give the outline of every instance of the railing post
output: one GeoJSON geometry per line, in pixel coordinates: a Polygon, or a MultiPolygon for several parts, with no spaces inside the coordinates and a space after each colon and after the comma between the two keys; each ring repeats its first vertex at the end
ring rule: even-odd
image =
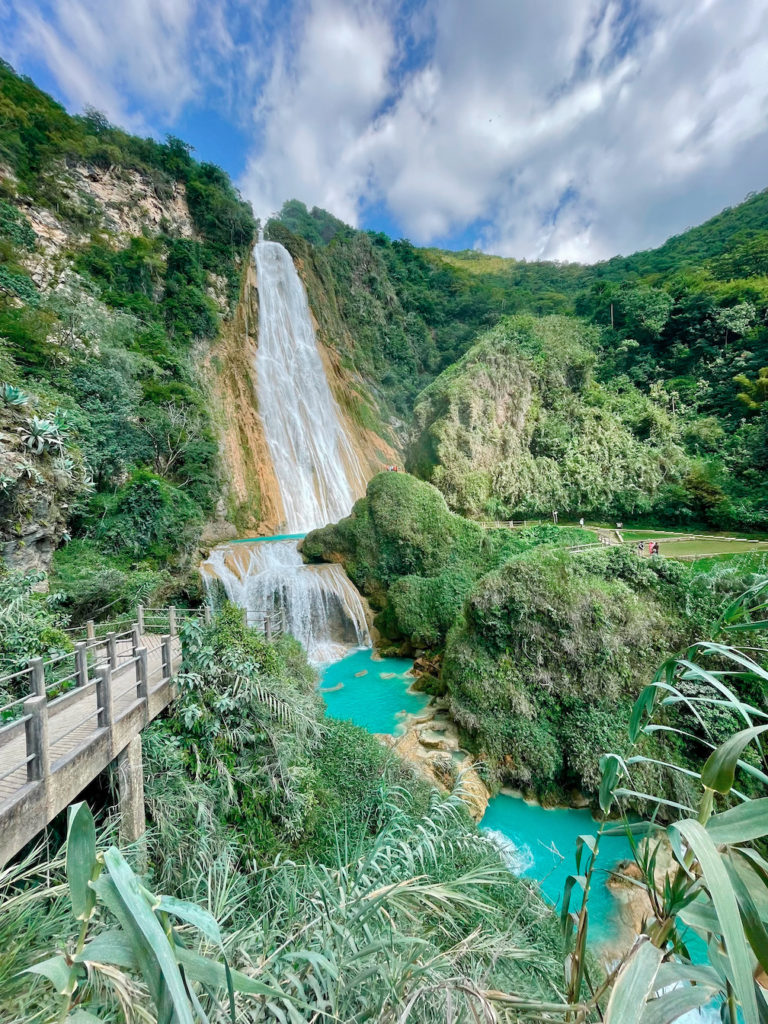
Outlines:
{"type": "Polygon", "coordinates": [[[271,626],[271,622],[269,617],[267,614],[264,621],[264,629],[265,637],[267,641],[271,640],[271,633],[272,631],[271,626]]]}
{"type": "Polygon", "coordinates": [[[203,615],[204,623],[208,627],[211,623],[211,608],[207,603],[204,607],[204,611],[203,615]]]}
{"type": "Polygon", "coordinates": [[[91,640],[95,639],[95,627],[94,620],[88,619],[86,625],[87,640],[91,640]]]}
{"type": "Polygon", "coordinates": [[[168,610],[169,614],[169,634],[171,637],[176,636],[177,631],[176,620],[176,610],[175,606],[171,605],[168,610]]]}
{"type": "Polygon", "coordinates": [[[37,695],[26,699],[24,703],[24,713],[29,716],[25,724],[26,732],[27,770],[27,781],[39,781],[47,778],[50,773],[50,756],[48,726],[48,712],[47,703],[44,696],[37,695]]]}
{"type": "Polygon", "coordinates": [[[138,650],[141,646],[141,632],[138,623],[134,623],[131,628],[131,639],[133,656],[136,656],[138,650]]]}
{"type": "Polygon", "coordinates": [[[98,727],[111,729],[114,719],[112,677],[112,669],[108,664],[97,667],[97,675],[96,690],[98,713],[98,727]]]}
{"type": "Polygon", "coordinates": [[[146,647],[140,647],[135,651],[136,663],[137,697],[148,702],[148,656],[146,647]]]}
{"type": "Polygon", "coordinates": [[[139,628],[139,632],[143,635],[145,631],[144,610],[143,604],[137,604],[137,624],[139,628]]]}
{"type": "Polygon", "coordinates": [[[110,668],[114,670],[117,666],[116,634],[114,631],[107,634],[106,639],[106,644],[108,660],[110,668]]]}
{"type": "Polygon", "coordinates": [[[171,678],[172,672],[172,639],[170,635],[167,635],[162,638],[161,645],[161,652],[162,672],[163,680],[167,680],[171,678]]]}
{"type": "Polygon", "coordinates": [[[30,672],[30,693],[35,696],[45,697],[45,680],[43,659],[39,657],[31,660],[29,664],[30,672]]]}
{"type": "Polygon", "coordinates": [[[82,687],[88,684],[87,647],[87,643],[84,641],[80,641],[75,644],[75,667],[77,676],[76,687],[82,687]]]}

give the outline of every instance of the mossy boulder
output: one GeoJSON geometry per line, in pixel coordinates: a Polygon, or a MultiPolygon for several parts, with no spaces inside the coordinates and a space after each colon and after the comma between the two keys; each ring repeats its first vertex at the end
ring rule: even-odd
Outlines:
{"type": "Polygon", "coordinates": [[[553,798],[574,789],[593,794],[599,782],[601,753],[625,747],[629,714],[639,690],[651,679],[655,666],[690,640],[691,624],[684,612],[683,592],[690,571],[680,564],[659,559],[641,560],[624,548],[612,548],[574,554],[549,548],[532,550],[511,558],[503,567],[482,577],[469,595],[461,618],[448,635],[442,674],[453,714],[476,753],[494,770],[499,779],[553,798]]]}
{"type": "Polygon", "coordinates": [[[407,474],[386,472],[372,478],[365,497],[356,503],[350,516],[338,523],[310,533],[303,542],[302,552],[307,561],[341,561],[352,580],[379,612],[375,625],[390,639],[406,639],[415,647],[439,647],[457,617],[467,594],[480,576],[503,563],[509,556],[541,543],[574,543],[585,538],[584,531],[541,527],[520,531],[486,529],[451,512],[439,490],[407,474]]]}

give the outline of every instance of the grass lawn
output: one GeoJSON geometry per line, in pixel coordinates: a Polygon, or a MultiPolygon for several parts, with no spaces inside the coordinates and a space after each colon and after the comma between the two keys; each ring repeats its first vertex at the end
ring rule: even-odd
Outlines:
{"type": "Polygon", "coordinates": [[[739,540],[730,541],[717,538],[706,538],[687,540],[660,539],[660,554],[672,558],[686,558],[698,556],[729,556],[738,554],[768,552],[768,542],[739,540]]]}

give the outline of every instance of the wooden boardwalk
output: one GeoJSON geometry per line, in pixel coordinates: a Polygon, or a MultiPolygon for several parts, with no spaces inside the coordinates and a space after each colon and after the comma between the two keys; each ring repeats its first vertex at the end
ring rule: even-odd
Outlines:
{"type": "MultiPolygon", "coordinates": [[[[141,633],[136,625],[130,633],[78,645],[72,656],[76,669],[62,680],[71,687],[62,693],[61,678],[46,686],[43,662],[30,662],[29,675],[33,695],[15,702],[17,717],[0,729],[0,868],[62,810],[109,764],[174,697],[173,679],[181,664],[181,646],[178,636],[141,633]],[[58,696],[49,697],[47,690],[58,696]]],[[[69,667],[63,665],[58,677],[69,667]]]]}

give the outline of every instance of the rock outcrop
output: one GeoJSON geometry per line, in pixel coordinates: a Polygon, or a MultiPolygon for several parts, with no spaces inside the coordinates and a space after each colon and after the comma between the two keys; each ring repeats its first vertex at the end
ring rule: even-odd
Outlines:
{"type": "Polygon", "coordinates": [[[460,748],[457,727],[450,718],[445,703],[434,699],[422,712],[412,718],[405,732],[398,736],[380,735],[381,741],[392,748],[397,754],[416,767],[429,782],[444,792],[450,792],[458,782],[459,792],[475,821],[481,821],[487,807],[490,795],[478,772],[470,755],[460,748]]]}

